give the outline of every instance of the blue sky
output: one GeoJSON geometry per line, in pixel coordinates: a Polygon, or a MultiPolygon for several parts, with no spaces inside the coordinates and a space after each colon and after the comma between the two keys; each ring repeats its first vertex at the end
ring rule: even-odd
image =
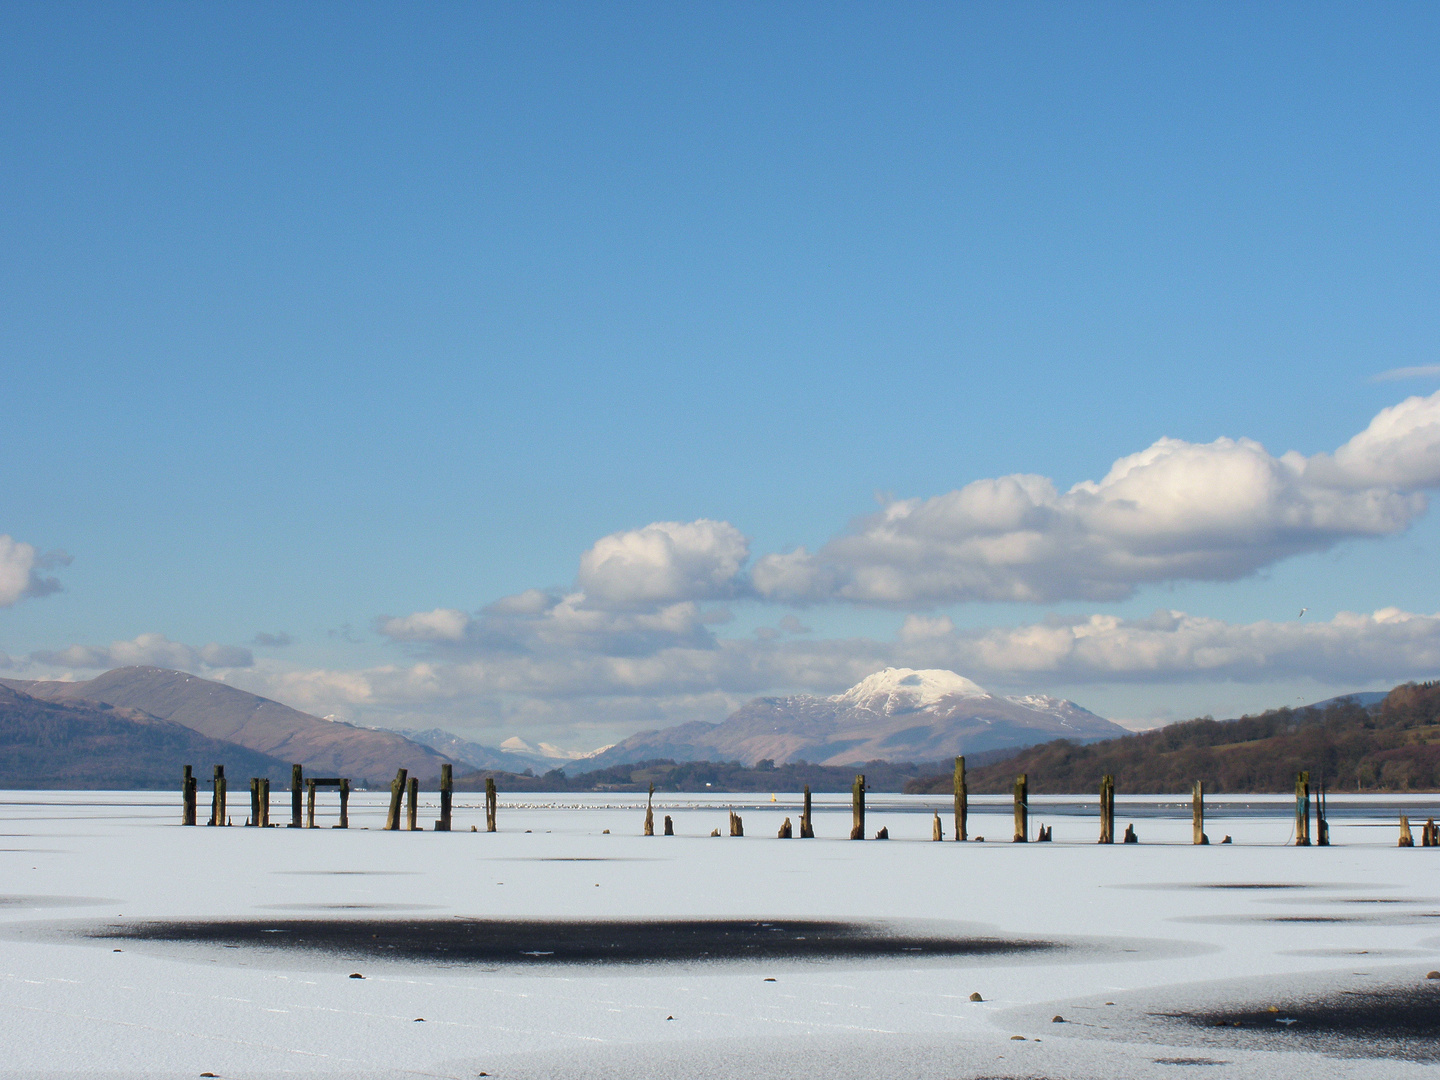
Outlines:
{"type": "Polygon", "coordinates": [[[1143,721],[1235,712],[1440,673],[1440,527],[1423,504],[1438,479],[1440,235],[1440,13],[1428,5],[180,5],[5,5],[0,55],[0,352],[6,408],[0,436],[0,645],[12,676],[81,676],[136,659],[185,666],[326,714],[587,746],[662,722],[718,717],[754,693],[841,690],[874,663],[951,666],[989,687],[1062,693],[1108,715],[1143,721]],[[1042,496],[1019,533],[967,526],[943,506],[898,539],[864,516],[1015,474],[1050,477],[1056,497],[1165,437],[1204,448],[1220,438],[1255,440],[1296,490],[1253,492],[1223,468],[1157,475],[1140,502],[1148,563],[1137,569],[1134,530],[1042,496]],[[1359,447],[1338,480],[1274,463],[1287,451],[1330,455],[1408,397],[1420,397],[1401,440],[1359,447]],[[1115,661],[1046,652],[1029,630],[1084,624],[1115,661]],[[802,546],[806,587],[760,570],[802,546]],[[1204,525],[1233,495],[1245,518],[1222,536],[1204,525]],[[1191,623],[1143,623],[1156,610],[1185,612],[1191,623]],[[703,520],[731,529],[651,530],[703,520]],[[983,532],[994,550],[956,552],[983,532]],[[1014,556],[1040,537],[1050,554],[1014,556]]]}

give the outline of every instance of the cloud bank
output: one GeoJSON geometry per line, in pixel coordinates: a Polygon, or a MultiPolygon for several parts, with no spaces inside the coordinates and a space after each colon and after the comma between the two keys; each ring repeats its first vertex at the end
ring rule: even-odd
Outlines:
{"type": "Polygon", "coordinates": [[[107,646],[73,645],[58,651],[39,651],[31,654],[31,661],[53,667],[91,669],[131,666],[153,666],[192,671],[251,667],[255,661],[249,649],[212,643],[197,648],[170,640],[160,633],[144,633],[129,641],[116,641],[107,646]]]}
{"type": "Polygon", "coordinates": [[[1160,611],[1139,620],[1098,614],[976,630],[957,630],[947,617],[911,616],[892,642],[865,638],[809,640],[752,638],[656,641],[651,651],[614,652],[607,637],[550,637],[538,630],[525,648],[469,645],[469,654],[354,670],[281,671],[264,667],[233,673],[230,680],[313,711],[369,718],[464,714],[515,727],[565,729],[574,735],[588,729],[719,719],[753,696],[784,690],[834,694],[885,665],[950,668],[992,687],[1029,690],[1055,686],[1214,682],[1259,683],[1298,678],[1343,689],[1390,684],[1440,670],[1440,617],[1388,608],[1369,613],[1340,613],[1329,621],[1232,623],[1178,611],[1160,611]]]}
{"type": "Polygon", "coordinates": [[[1103,480],[1081,482],[1062,493],[1049,478],[1025,473],[978,481],[942,495],[893,501],[813,553],[803,548],[761,557],[750,574],[756,593],[767,599],[800,603],[838,601],[901,607],[976,601],[1114,601],[1129,597],[1142,585],[1185,580],[1227,581],[1240,579],[1290,556],[1326,550],[1347,539],[1388,536],[1401,532],[1428,508],[1424,491],[1440,485],[1440,398],[1440,393],[1384,409],[1365,429],[1332,454],[1273,456],[1254,440],[1222,438],[1202,445],[1166,438],[1115,462],[1103,480]]]}

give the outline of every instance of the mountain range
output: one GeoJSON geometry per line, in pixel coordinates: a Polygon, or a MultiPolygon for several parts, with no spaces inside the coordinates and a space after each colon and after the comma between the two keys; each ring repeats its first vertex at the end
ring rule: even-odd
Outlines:
{"type": "MultiPolygon", "coordinates": [[[[181,672],[152,667],[127,667],[110,671],[84,682],[52,682],[3,679],[0,684],[28,699],[77,706],[109,706],[118,720],[132,722],[167,721],[213,741],[262,755],[266,760],[302,764],[307,772],[349,777],[358,782],[385,783],[402,767],[423,780],[437,778],[447,756],[396,734],[316,717],[240,689],[181,672]]],[[[202,756],[196,749],[196,759],[182,762],[197,765],[240,760],[232,751],[229,760],[217,748],[202,756]]],[[[265,775],[264,770],[247,775],[265,775]]]]}
{"type": "MultiPolygon", "coordinates": [[[[1298,708],[1284,708],[1231,720],[1197,719],[1084,746],[1065,740],[1029,747],[1000,762],[982,764],[968,772],[969,791],[980,795],[1010,792],[1016,775],[1026,774],[1032,794],[1067,794],[1097,791],[1101,776],[1112,775],[1119,793],[1188,792],[1197,780],[1215,794],[1293,790],[1297,772],[1309,771],[1314,792],[1322,786],[1333,792],[1426,791],[1440,790],[1440,683],[1404,684],[1386,693],[1365,692],[1337,697],[1298,708]]],[[[950,794],[954,776],[949,770],[905,784],[907,794],[950,794]]]]}
{"type": "Polygon", "coordinates": [[[275,781],[289,780],[290,766],[267,755],[205,736],[181,724],[159,718],[139,710],[88,701],[49,702],[0,685],[0,787],[13,789],[66,788],[150,789],[177,786],[184,764],[194,765],[203,783],[214,763],[226,764],[232,785],[253,776],[266,776],[275,781]]]}
{"type": "Polygon", "coordinates": [[[827,697],[805,695],[757,698],[718,724],[697,721],[632,736],[576,766],[587,769],[658,759],[787,763],[802,760],[825,765],[847,765],[872,761],[932,761],[967,753],[1032,745],[1062,738],[1081,743],[1127,735],[1129,731],[1067,700],[1040,695],[998,696],[952,671],[887,668],[871,675],[842,693],[827,697]]]}
{"type": "Polygon", "coordinates": [[[521,747],[509,745],[522,742],[517,738],[508,740],[498,748],[474,742],[443,729],[432,728],[423,730],[405,729],[391,729],[397,734],[434,750],[455,762],[479,770],[498,770],[522,774],[527,769],[541,773],[549,771],[573,759],[571,755],[552,756],[536,752],[525,743],[521,747]]]}

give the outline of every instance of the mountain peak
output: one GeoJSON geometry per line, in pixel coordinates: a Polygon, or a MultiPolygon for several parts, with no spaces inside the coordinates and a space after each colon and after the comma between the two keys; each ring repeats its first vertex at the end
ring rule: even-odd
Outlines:
{"type": "Polygon", "coordinates": [[[872,711],[888,713],[927,707],[949,697],[981,698],[990,696],[986,690],[968,678],[946,669],[916,669],[888,667],[867,677],[841,694],[830,697],[830,701],[872,711]]]}

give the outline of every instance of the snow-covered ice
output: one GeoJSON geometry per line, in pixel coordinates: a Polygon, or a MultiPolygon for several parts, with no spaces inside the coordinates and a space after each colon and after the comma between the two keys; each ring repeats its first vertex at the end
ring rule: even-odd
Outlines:
{"type": "MultiPolygon", "coordinates": [[[[1289,799],[1209,799],[1210,847],[1190,846],[1189,799],[1117,799],[1117,825],[1134,822],[1142,844],[1097,847],[1094,799],[1032,798],[1032,823],[1054,824],[1054,844],[1012,844],[1009,798],[973,798],[969,831],[986,843],[930,843],[933,809],[951,832],[949,798],[870,795],[866,832],[888,827],[891,842],[850,843],[848,797],[816,796],[816,841],[774,839],[783,816],[799,821],[795,796],[657,796],[656,819],[671,814],[679,836],[642,838],[643,797],[501,795],[499,834],[486,834],[477,796],[458,798],[454,833],[383,833],[384,794],[356,793],[350,831],[179,827],[179,795],[148,793],[5,792],[0,805],[0,1076],[225,1077],[907,1077],[1421,1077],[1435,1067],[1436,1041],[1335,1037],[1298,1011],[1306,999],[1390,988],[1429,994],[1440,1025],[1440,981],[1423,978],[1440,964],[1440,849],[1396,849],[1398,812],[1417,822],[1440,809],[1434,797],[1331,799],[1333,848],[1292,848],[1289,799]],[[1053,952],[947,957],[900,953],[855,959],[560,965],[539,954],[477,965],[378,955],[361,943],[332,953],[88,936],[159,921],[454,920],[829,919],[939,934],[1048,941],[1072,947],[1053,952]],[[710,838],[732,807],[744,817],[745,838],[710,838]],[[1238,1028],[1192,1017],[1259,1009],[1238,1028]]],[[[288,795],[276,795],[271,820],[288,820],[288,795]]],[[[243,821],[249,793],[236,792],[231,816],[243,821]]]]}

